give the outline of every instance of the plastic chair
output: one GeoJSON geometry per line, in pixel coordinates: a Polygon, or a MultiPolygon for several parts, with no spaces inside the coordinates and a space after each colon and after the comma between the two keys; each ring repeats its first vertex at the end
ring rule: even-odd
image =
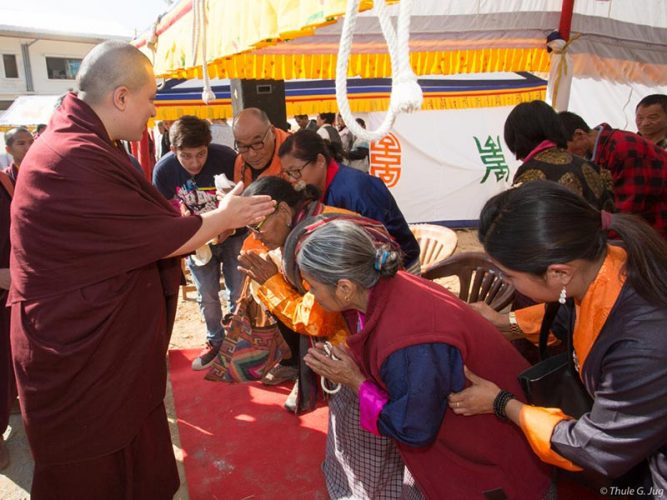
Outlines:
{"type": "Polygon", "coordinates": [[[485,253],[479,252],[466,252],[457,254],[428,266],[422,270],[422,277],[432,280],[453,276],[457,276],[460,283],[459,297],[466,302],[484,301],[497,311],[501,311],[511,304],[514,297],[515,290],[513,286],[503,278],[500,272],[489,259],[485,253]]]}
{"type": "Polygon", "coordinates": [[[409,226],[420,247],[420,264],[422,269],[429,265],[439,261],[448,257],[454,252],[457,244],[458,238],[455,232],[447,227],[430,224],[415,224],[409,226]]]}

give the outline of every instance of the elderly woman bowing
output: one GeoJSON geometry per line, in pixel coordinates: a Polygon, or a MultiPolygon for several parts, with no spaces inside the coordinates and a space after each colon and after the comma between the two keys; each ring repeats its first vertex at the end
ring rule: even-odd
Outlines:
{"type": "Polygon", "coordinates": [[[345,311],[352,334],[348,339],[349,352],[334,346],[332,359],[320,348],[312,348],[304,360],[313,370],[332,381],[345,384],[358,394],[361,426],[367,431],[394,439],[405,462],[423,493],[428,498],[476,498],[502,491],[509,498],[538,499],[550,496],[549,470],[539,463],[511,425],[488,414],[469,420],[448,410],[446,397],[464,386],[464,363],[484,373],[487,377],[519,390],[516,375],[528,365],[498,331],[445,289],[431,282],[398,270],[399,255],[390,248],[376,245],[363,229],[348,221],[333,221],[305,235],[298,248],[297,261],[302,276],[310,286],[310,291],[324,308],[334,311],[345,311]]]}
{"type": "MultiPolygon", "coordinates": [[[[250,227],[253,234],[270,252],[246,251],[239,259],[242,271],[257,282],[256,294],[261,303],[288,328],[301,334],[295,336],[304,339],[302,335],[322,337],[334,344],[344,342],[349,332],[345,321],[339,313],[323,309],[310,294],[297,290],[284,276],[291,276],[296,268],[293,251],[288,249],[313,219],[325,224],[329,218],[344,217],[362,220],[374,228],[375,237],[387,242],[392,240],[383,226],[375,221],[360,218],[346,210],[324,205],[319,200],[319,192],[312,185],[298,191],[286,180],[276,177],[264,177],[250,185],[243,195],[268,195],[277,203],[275,211],[258,224],[250,227]]],[[[414,479],[405,472],[405,467],[394,443],[390,440],[363,432],[359,425],[358,402],[354,393],[344,389],[333,394],[329,401],[329,427],[324,461],[322,467],[330,498],[383,499],[414,499],[422,497],[414,486],[414,479]]],[[[299,383],[294,387],[302,396],[296,406],[302,410],[308,401],[314,405],[315,385],[309,378],[317,378],[302,364],[299,368],[299,383]]],[[[299,353],[308,348],[299,349],[299,338],[292,356],[299,360],[299,353]]]]}

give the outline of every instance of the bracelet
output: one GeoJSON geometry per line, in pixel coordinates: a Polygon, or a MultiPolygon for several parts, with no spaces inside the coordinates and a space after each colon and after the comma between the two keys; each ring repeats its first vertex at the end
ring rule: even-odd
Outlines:
{"type": "Polygon", "coordinates": [[[510,326],[510,330],[509,328],[510,333],[516,336],[522,337],[524,336],[523,332],[519,326],[516,318],[516,314],[514,311],[510,311],[508,315],[508,319],[510,326]]]}
{"type": "Polygon", "coordinates": [[[507,419],[506,411],[506,407],[508,403],[511,399],[515,399],[514,395],[508,391],[501,390],[493,401],[493,405],[494,413],[498,418],[503,419],[507,419]]]}

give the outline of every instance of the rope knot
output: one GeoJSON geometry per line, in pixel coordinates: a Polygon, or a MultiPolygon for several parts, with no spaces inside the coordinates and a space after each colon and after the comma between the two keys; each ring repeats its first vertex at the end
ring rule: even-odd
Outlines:
{"type": "Polygon", "coordinates": [[[389,109],[382,122],[376,130],[366,130],[356,123],[350,107],[347,92],[348,63],[352,45],[353,34],[360,0],[348,0],[341,36],[336,69],[336,97],[339,111],[350,132],[356,137],[372,142],[382,138],[387,134],[393,125],[397,114],[401,112],[411,112],[421,108],[423,94],[410,65],[409,50],[409,29],[410,13],[413,0],[400,0],[396,31],[393,26],[385,4],[385,0],[377,0],[374,5],[390,57],[393,78],[389,109]]]}
{"type": "Polygon", "coordinates": [[[394,79],[393,86],[391,104],[393,109],[398,112],[409,113],[416,111],[420,109],[423,101],[423,95],[422,90],[417,81],[416,77],[413,73],[407,76],[401,75],[398,79],[394,79]]]}
{"type": "Polygon", "coordinates": [[[202,93],[202,101],[207,105],[212,102],[216,100],[216,96],[215,94],[210,87],[207,81],[207,84],[204,89],[202,93]]]}

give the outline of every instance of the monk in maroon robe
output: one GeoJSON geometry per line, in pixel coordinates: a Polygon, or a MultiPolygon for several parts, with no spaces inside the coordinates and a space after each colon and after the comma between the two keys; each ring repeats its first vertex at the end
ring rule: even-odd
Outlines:
{"type": "Polygon", "coordinates": [[[12,402],[16,400],[16,391],[12,366],[9,333],[9,324],[10,312],[6,307],[7,292],[10,281],[8,272],[9,268],[10,244],[9,236],[10,226],[10,204],[14,188],[9,176],[5,172],[0,172],[0,471],[9,465],[9,453],[4,442],[2,435],[8,427],[10,411],[12,402]]]}
{"type": "Polygon", "coordinates": [[[175,256],[190,252],[221,232],[259,220],[274,209],[267,197],[256,197],[248,204],[239,196],[226,197],[217,209],[200,217],[181,217],[131,164],[125,151],[114,146],[116,140],[139,140],[149,117],[154,116],[155,81],[149,60],[131,45],[108,41],[93,49],[82,62],[77,78],[78,94],[69,93],[55,111],[45,134],[35,143],[22,164],[21,175],[12,204],[11,305],[11,341],[24,422],[35,462],[32,499],[161,499],[172,498],[179,483],[163,401],[166,384],[166,352],[174,316],[181,268],[175,256]]]}

